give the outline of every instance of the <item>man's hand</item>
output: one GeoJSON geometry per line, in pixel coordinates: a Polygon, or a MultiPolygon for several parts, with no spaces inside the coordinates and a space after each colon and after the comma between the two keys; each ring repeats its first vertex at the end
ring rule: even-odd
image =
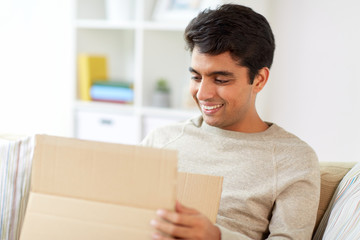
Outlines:
{"type": "Polygon", "coordinates": [[[218,227],[211,223],[209,219],[195,209],[188,208],[177,202],[176,205],[176,212],[173,212],[165,210],[158,210],[157,213],[161,220],[154,219],[150,222],[152,226],[160,232],[153,234],[153,239],[167,240],[176,239],[203,240],[220,240],[221,238],[220,230],[218,227]]]}

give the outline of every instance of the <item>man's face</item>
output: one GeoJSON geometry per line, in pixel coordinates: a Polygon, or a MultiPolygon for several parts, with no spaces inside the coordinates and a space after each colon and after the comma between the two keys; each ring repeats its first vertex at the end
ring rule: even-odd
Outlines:
{"type": "Polygon", "coordinates": [[[207,124],[227,130],[240,131],[247,128],[251,121],[255,116],[256,112],[255,107],[255,101],[256,93],[253,86],[249,84],[248,68],[238,65],[228,52],[213,56],[199,52],[196,47],[192,54],[191,65],[190,69],[191,77],[190,92],[197,103],[202,113],[204,119],[207,124]]]}

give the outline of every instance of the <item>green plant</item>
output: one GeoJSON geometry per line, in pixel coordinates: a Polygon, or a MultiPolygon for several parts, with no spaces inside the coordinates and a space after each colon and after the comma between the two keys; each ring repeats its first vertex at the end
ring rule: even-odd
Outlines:
{"type": "Polygon", "coordinates": [[[159,78],[156,83],[156,91],[165,92],[170,92],[170,88],[169,88],[167,80],[164,78],[159,78]]]}

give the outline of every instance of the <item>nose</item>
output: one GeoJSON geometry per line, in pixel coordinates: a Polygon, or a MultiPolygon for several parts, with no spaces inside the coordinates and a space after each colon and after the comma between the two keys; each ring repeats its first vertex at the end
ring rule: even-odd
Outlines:
{"type": "Polygon", "coordinates": [[[214,97],[216,91],[215,86],[212,82],[206,79],[203,79],[199,85],[198,88],[197,95],[196,95],[198,100],[203,101],[210,99],[214,97]]]}

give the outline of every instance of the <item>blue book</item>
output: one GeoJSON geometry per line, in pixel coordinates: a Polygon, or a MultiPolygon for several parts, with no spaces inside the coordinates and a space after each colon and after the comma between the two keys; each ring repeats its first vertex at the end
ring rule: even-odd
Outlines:
{"type": "Polygon", "coordinates": [[[92,100],[104,101],[123,102],[132,102],[134,98],[134,93],[133,89],[124,87],[111,86],[101,85],[93,85],[90,90],[90,93],[92,100]]]}

